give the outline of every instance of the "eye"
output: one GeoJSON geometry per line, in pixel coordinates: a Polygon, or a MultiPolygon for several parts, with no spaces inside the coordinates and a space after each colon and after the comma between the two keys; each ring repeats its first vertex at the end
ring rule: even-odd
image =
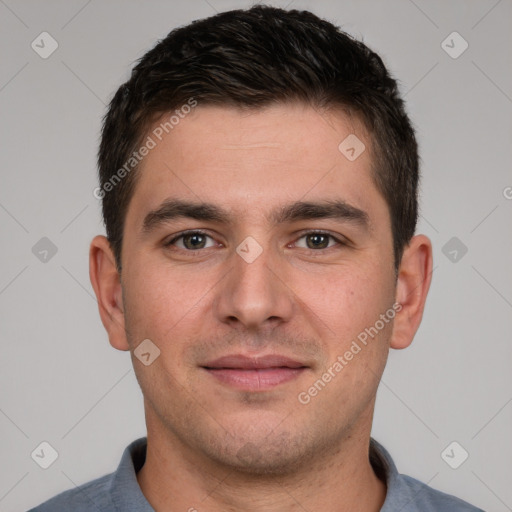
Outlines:
{"type": "Polygon", "coordinates": [[[192,231],[184,232],[175,237],[169,241],[165,243],[165,247],[171,246],[175,246],[183,250],[192,251],[211,247],[215,245],[215,242],[207,246],[207,239],[213,240],[210,236],[205,233],[201,231],[192,231]]]}
{"type": "Polygon", "coordinates": [[[305,239],[305,245],[300,246],[296,241],[295,245],[302,248],[313,250],[326,249],[332,247],[336,245],[345,245],[342,241],[327,232],[319,231],[311,231],[301,236],[298,240],[305,239]],[[335,243],[329,244],[330,239],[335,243]]]}
{"type": "MultiPolygon", "coordinates": [[[[188,251],[195,251],[216,246],[215,240],[204,232],[199,230],[194,230],[180,233],[164,244],[165,247],[173,246],[181,250],[188,251]]],[[[302,235],[293,245],[300,248],[316,251],[328,249],[337,245],[346,245],[343,241],[327,232],[321,231],[310,231],[302,235]],[[305,241],[300,243],[301,239],[305,241]]]]}

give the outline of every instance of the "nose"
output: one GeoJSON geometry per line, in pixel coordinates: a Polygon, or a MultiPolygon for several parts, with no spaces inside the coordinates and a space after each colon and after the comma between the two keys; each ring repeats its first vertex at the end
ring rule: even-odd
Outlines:
{"type": "Polygon", "coordinates": [[[284,322],[290,320],[293,309],[293,291],[285,284],[290,279],[286,274],[286,266],[284,261],[266,245],[256,246],[249,244],[250,248],[249,252],[233,252],[229,262],[230,268],[217,290],[218,295],[214,301],[215,313],[219,321],[235,328],[246,330],[259,331],[275,327],[284,322]],[[260,250],[261,252],[256,258],[252,259],[260,250]]]}

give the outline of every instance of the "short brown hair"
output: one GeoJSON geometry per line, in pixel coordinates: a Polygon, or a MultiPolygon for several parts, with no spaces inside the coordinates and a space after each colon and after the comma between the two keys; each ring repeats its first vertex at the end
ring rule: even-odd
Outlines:
{"type": "Polygon", "coordinates": [[[155,119],[184,105],[192,98],[200,105],[220,105],[257,109],[276,103],[299,101],[317,108],[340,107],[357,115],[372,136],[373,180],[388,205],[391,219],[395,264],[397,270],[404,248],[414,234],[418,215],[417,194],[419,171],[418,151],[414,132],[399,94],[396,81],[389,74],[381,58],[366,46],[330,23],[307,11],[285,10],[268,6],[257,5],[247,10],[227,11],[173,30],[141,58],[133,69],[130,79],[117,90],[104,117],[98,160],[102,210],[108,239],[116,259],[117,269],[121,271],[121,252],[126,212],[136,184],[138,165],[133,165],[133,172],[126,172],[126,163],[144,140],[155,119]],[[118,170],[122,177],[113,183],[112,179],[118,170]]]}

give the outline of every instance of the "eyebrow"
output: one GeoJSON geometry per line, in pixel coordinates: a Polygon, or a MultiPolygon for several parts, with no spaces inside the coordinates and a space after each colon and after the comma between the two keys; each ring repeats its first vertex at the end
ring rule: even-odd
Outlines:
{"type": "MultiPolygon", "coordinates": [[[[270,223],[277,224],[302,220],[319,219],[336,219],[356,224],[366,229],[369,229],[369,216],[365,211],[353,206],[342,200],[327,200],[318,202],[311,202],[297,201],[273,210],[267,218],[270,223]]],[[[235,216],[223,208],[211,203],[201,202],[191,202],[171,198],[166,200],[156,209],[149,212],[143,220],[142,233],[147,234],[166,222],[179,218],[189,218],[202,221],[210,221],[230,225],[234,224],[235,216]]]]}

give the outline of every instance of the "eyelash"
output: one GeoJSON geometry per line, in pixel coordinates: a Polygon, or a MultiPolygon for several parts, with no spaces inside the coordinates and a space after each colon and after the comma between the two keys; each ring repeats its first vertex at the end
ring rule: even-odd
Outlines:
{"type": "MultiPolygon", "coordinates": [[[[302,233],[296,240],[297,241],[307,236],[316,234],[328,236],[329,237],[336,242],[336,245],[321,249],[303,249],[311,253],[317,253],[324,252],[330,249],[333,249],[340,246],[344,246],[349,245],[344,241],[339,239],[329,232],[320,230],[311,230],[302,233]]],[[[190,230],[179,233],[169,241],[164,243],[164,247],[171,247],[179,240],[188,235],[198,234],[213,239],[209,234],[204,231],[198,229],[196,230],[190,230]]],[[[193,250],[178,248],[179,251],[190,253],[198,253],[206,249],[201,249],[193,250]]]]}

